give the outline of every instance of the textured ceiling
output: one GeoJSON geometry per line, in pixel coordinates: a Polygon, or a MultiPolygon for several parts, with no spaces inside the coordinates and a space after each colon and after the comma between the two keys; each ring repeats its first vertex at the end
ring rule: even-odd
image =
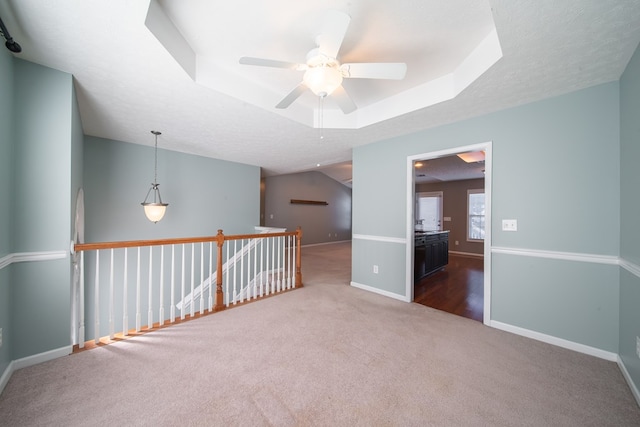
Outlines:
{"type": "MultiPolygon", "coordinates": [[[[427,107],[414,108],[393,118],[355,129],[318,129],[286,117],[267,102],[261,107],[229,94],[231,90],[215,90],[197,83],[144,24],[150,2],[125,0],[8,0],[0,3],[0,15],[23,51],[17,57],[74,74],[84,134],[150,146],[154,145],[150,129],[163,131],[158,147],[262,167],[265,175],[292,173],[349,161],[354,147],[619,79],[640,39],[640,3],[636,0],[473,0],[452,2],[416,0],[383,1],[361,0],[328,0],[321,5],[350,13],[351,21],[341,54],[350,61],[407,62],[407,84],[417,84],[425,76],[413,74],[416,68],[439,74],[452,59],[438,47],[455,40],[471,49],[486,28],[480,25],[469,38],[460,38],[456,22],[486,22],[488,12],[499,39],[502,57],[453,99],[427,107]]],[[[163,3],[195,50],[220,49],[215,61],[227,61],[231,70],[242,55],[296,61],[313,46],[308,32],[314,17],[320,16],[319,2],[238,0],[233,2],[186,0],[163,3]],[[194,12],[205,18],[190,25],[187,20],[194,12]]],[[[271,91],[275,102],[295,85],[297,77],[262,67],[247,67],[247,91],[259,84],[271,91]]],[[[351,88],[365,107],[376,100],[365,96],[368,89],[373,97],[388,97],[398,90],[379,81],[370,89],[351,88]]],[[[406,97],[405,104],[422,102],[406,97]]],[[[224,72],[218,84],[225,88],[224,72]]]]}

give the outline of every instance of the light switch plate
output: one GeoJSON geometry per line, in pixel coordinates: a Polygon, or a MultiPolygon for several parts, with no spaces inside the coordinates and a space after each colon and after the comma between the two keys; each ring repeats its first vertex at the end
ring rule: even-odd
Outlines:
{"type": "Polygon", "coordinates": [[[505,231],[517,231],[517,220],[515,219],[503,219],[502,222],[502,230],[505,231]]]}

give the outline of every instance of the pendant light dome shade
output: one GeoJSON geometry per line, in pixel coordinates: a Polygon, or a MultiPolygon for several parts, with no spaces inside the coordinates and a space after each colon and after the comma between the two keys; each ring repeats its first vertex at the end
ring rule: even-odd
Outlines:
{"type": "Polygon", "coordinates": [[[339,69],[338,70],[335,66],[323,65],[318,66],[307,69],[303,77],[304,82],[312,91],[317,96],[324,97],[329,95],[342,84],[343,77],[339,69]]]}
{"type": "Polygon", "coordinates": [[[157,136],[162,134],[158,131],[151,131],[151,133],[155,135],[155,152],[154,175],[154,181],[151,185],[144,200],[141,204],[144,208],[145,215],[152,222],[156,223],[164,217],[168,203],[163,203],[161,197],[159,189],[159,185],[157,182],[157,136]],[[153,193],[152,201],[149,202],[150,194],[153,193]]]}

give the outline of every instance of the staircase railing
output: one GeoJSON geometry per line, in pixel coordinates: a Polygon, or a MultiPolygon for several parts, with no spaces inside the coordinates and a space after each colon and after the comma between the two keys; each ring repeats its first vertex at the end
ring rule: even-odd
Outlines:
{"type": "Polygon", "coordinates": [[[302,286],[300,243],[303,231],[299,228],[294,232],[270,232],[266,234],[224,235],[221,229],[216,236],[201,237],[75,244],[72,251],[79,257],[79,293],[74,316],[77,321],[75,341],[80,349],[84,347],[86,335],[93,336],[97,345],[103,337],[109,340],[143,330],[148,330],[176,322],[176,310],[180,310],[180,320],[223,310],[229,306],[302,286]],[[129,318],[135,318],[135,329],[130,329],[129,318]],[[147,315],[146,326],[142,321],[144,310],[147,315]],[[169,315],[166,314],[165,305],[169,304],[169,315]]]}

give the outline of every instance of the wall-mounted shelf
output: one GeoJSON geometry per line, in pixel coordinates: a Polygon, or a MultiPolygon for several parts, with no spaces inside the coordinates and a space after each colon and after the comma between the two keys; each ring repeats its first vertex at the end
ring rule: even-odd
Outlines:
{"type": "Polygon", "coordinates": [[[317,205],[328,205],[328,202],[324,201],[303,200],[297,199],[291,199],[290,202],[292,204],[298,204],[317,205]]]}

